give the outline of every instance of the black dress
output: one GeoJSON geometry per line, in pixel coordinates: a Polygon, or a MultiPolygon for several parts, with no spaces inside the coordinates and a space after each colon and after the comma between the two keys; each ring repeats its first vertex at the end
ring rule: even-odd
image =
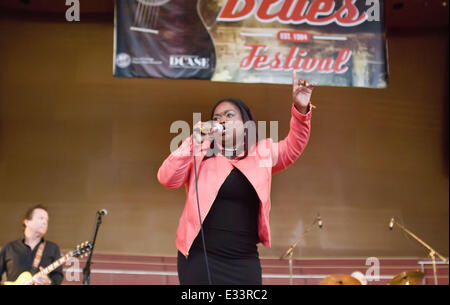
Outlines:
{"type": "MultiPolygon", "coordinates": [[[[258,226],[259,198],[252,185],[238,169],[234,168],[221,187],[215,200],[203,224],[208,263],[211,277],[212,284],[219,285],[227,284],[236,285],[262,285],[261,267],[257,249],[258,237],[258,226]]],[[[179,252],[177,266],[180,285],[209,285],[204,254],[201,233],[199,233],[194,241],[187,258],[179,252]]]]}

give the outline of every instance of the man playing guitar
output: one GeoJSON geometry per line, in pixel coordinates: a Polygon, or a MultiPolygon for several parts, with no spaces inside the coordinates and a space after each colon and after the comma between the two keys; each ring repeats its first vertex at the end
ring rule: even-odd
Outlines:
{"type": "Polygon", "coordinates": [[[63,279],[63,272],[61,266],[48,275],[38,274],[38,270],[42,270],[42,266],[47,266],[62,256],[58,245],[50,241],[44,240],[43,236],[47,233],[49,216],[46,208],[41,205],[37,205],[30,208],[26,213],[23,219],[24,233],[24,238],[10,242],[3,247],[0,252],[0,279],[5,272],[7,281],[15,281],[23,272],[28,271],[34,274],[32,283],[38,285],[58,285],[62,283],[63,279]]]}

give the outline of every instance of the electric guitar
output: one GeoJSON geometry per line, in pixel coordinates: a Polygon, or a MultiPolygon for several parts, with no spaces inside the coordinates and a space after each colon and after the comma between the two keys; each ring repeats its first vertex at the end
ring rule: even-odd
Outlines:
{"type": "MultiPolygon", "coordinates": [[[[92,248],[91,242],[85,242],[79,245],[78,245],[76,249],[63,256],[48,266],[35,274],[47,275],[65,263],[69,258],[74,257],[82,257],[90,252],[92,248]]],[[[2,284],[5,285],[34,285],[33,276],[30,272],[26,271],[21,273],[18,278],[14,281],[7,281],[2,284]]]]}

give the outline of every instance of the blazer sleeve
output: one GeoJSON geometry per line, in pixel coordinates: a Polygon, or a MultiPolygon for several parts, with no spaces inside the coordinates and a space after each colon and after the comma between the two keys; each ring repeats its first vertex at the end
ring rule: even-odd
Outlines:
{"type": "MultiPolygon", "coordinates": [[[[176,189],[188,182],[191,169],[193,165],[193,150],[192,135],[185,139],[182,144],[165,159],[158,171],[157,176],[158,181],[164,186],[169,189],[176,189]]],[[[195,144],[195,152],[196,160],[199,164],[205,155],[205,147],[209,147],[211,142],[209,140],[205,140],[202,144],[195,144]]]]}
{"type": "Polygon", "coordinates": [[[287,137],[277,143],[273,143],[272,148],[272,173],[274,174],[289,167],[292,164],[298,159],[304,150],[309,140],[310,135],[312,110],[311,103],[309,103],[309,108],[307,113],[303,114],[298,111],[292,103],[291,113],[290,128],[287,137]]]}

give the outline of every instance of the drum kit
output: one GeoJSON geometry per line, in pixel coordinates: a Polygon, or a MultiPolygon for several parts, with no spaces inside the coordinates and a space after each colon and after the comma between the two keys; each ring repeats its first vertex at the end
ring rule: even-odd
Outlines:
{"type": "MultiPolygon", "coordinates": [[[[320,281],[320,285],[366,285],[367,282],[362,274],[362,278],[357,278],[357,272],[351,275],[341,274],[331,274],[327,276],[320,281]]],[[[432,260],[435,285],[438,285],[437,280],[436,257],[437,256],[444,262],[448,262],[448,259],[444,257],[436,251],[397,221],[392,217],[389,223],[389,229],[392,230],[395,224],[405,232],[414,238],[428,250],[430,251],[429,255],[432,260]]],[[[388,285],[416,285],[421,284],[426,274],[417,270],[412,271],[405,271],[396,275],[389,281],[388,285]]],[[[293,285],[293,250],[301,239],[310,231],[317,226],[322,230],[323,223],[319,213],[311,225],[303,233],[283,254],[280,258],[281,260],[285,259],[289,259],[290,285],[293,285]]]]}

